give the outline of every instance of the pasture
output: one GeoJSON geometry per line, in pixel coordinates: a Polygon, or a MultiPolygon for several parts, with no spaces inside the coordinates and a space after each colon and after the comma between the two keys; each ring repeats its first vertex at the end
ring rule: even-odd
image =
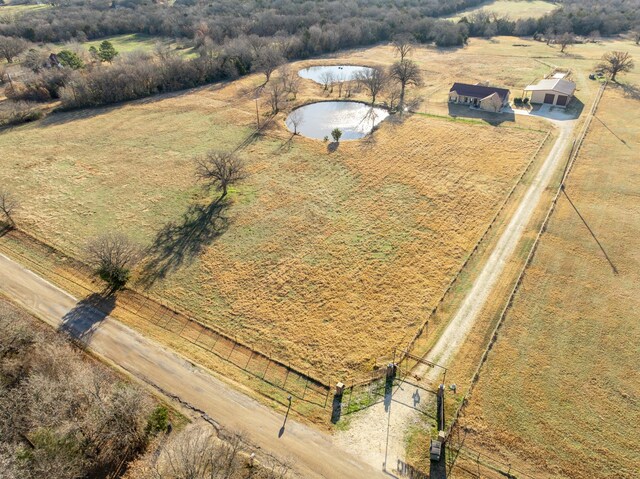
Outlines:
{"type": "MultiPolygon", "coordinates": [[[[431,99],[403,123],[387,121],[367,140],[343,143],[333,152],[324,142],[289,136],[281,112],[258,137],[246,142],[255,127],[254,89],[263,81],[256,75],[234,82],[112,107],[56,114],[39,122],[0,133],[0,147],[7,152],[0,175],[23,199],[19,220],[22,227],[73,256],[81,257],[86,239],[113,228],[127,233],[156,254],[152,277],[139,270],[137,286],[237,338],[325,378],[367,372],[376,359],[404,345],[415,332],[471,250],[545,136],[547,127],[534,119],[512,118],[494,126],[481,119],[451,118],[445,106],[449,79],[465,71],[463,80],[486,76],[485,62],[470,63],[462,51],[416,50],[414,57],[429,74],[419,94],[431,99]],[[240,146],[250,176],[235,188],[218,221],[200,214],[216,197],[203,192],[194,179],[193,157],[212,148],[233,149],[240,146]],[[190,233],[194,225],[202,228],[195,239],[190,233]]],[[[389,64],[394,56],[387,46],[346,54],[348,63],[389,64]]],[[[503,73],[515,85],[542,70],[537,62],[517,58],[503,73]]],[[[295,104],[327,97],[320,86],[305,81],[295,104]]],[[[268,107],[259,103],[263,121],[268,107]]]]}
{"type": "Polygon", "coordinates": [[[456,22],[466,15],[467,17],[479,12],[496,15],[500,17],[507,17],[512,20],[531,18],[539,18],[555,10],[558,6],[552,2],[541,0],[491,0],[481,5],[459,12],[448,18],[456,22]]]}
{"type": "Polygon", "coordinates": [[[529,269],[473,393],[462,424],[469,432],[465,444],[534,477],[634,477],[640,467],[640,443],[635,426],[640,420],[640,382],[637,375],[640,331],[639,270],[640,205],[636,187],[640,171],[637,160],[640,143],[640,103],[637,92],[640,75],[636,72],[625,76],[622,86],[611,85],[605,93],[566,186],[566,195],[562,195],[529,269]]]}
{"type": "Polygon", "coordinates": [[[101,42],[106,40],[112,43],[115,49],[121,54],[137,52],[143,52],[152,53],[159,47],[168,49],[176,52],[183,56],[188,57],[197,55],[192,48],[185,48],[178,42],[174,40],[143,34],[126,34],[110,36],[84,42],[64,44],[65,43],[56,44],[56,47],[63,48],[72,48],[79,45],[81,49],[87,51],[92,47],[99,48],[101,42]]]}

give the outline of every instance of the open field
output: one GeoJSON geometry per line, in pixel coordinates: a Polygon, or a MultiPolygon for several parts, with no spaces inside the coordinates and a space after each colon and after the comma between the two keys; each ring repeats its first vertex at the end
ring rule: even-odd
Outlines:
{"type": "MultiPolygon", "coordinates": [[[[585,76],[603,52],[627,43],[576,46],[571,57],[541,43],[503,37],[489,41],[474,41],[467,49],[417,49],[412,56],[425,71],[425,86],[417,93],[425,99],[417,114],[400,125],[387,122],[366,142],[344,143],[330,155],[324,143],[296,138],[289,144],[282,113],[265,133],[244,147],[242,154],[248,159],[250,177],[233,191],[220,230],[208,228],[193,242],[188,228],[199,224],[198,209],[212,200],[194,182],[192,157],[211,148],[234,148],[242,144],[256,126],[252,89],[262,81],[254,76],[232,83],[106,108],[53,115],[40,122],[0,133],[0,147],[7,152],[0,177],[19,192],[24,206],[18,221],[25,229],[78,258],[88,237],[117,226],[145,245],[155,244],[157,253],[167,246],[178,251],[155,266],[167,276],[153,285],[149,292],[242,340],[322,377],[335,378],[368,370],[376,359],[406,344],[469,253],[550,127],[536,118],[498,118],[494,127],[481,119],[452,119],[448,113],[468,115],[468,109],[449,112],[445,96],[452,81],[486,81],[516,89],[549,71],[552,65],[577,65],[578,100],[589,98],[598,86],[585,76]],[[170,235],[156,236],[162,229],[170,235]]],[[[390,47],[378,47],[293,65],[292,69],[315,63],[389,64],[394,58],[390,47]]],[[[297,103],[326,98],[318,86],[304,82],[297,103]]]]}
{"type": "Polygon", "coordinates": [[[65,43],[47,44],[47,46],[55,51],[59,49],[69,48],[77,52],[85,51],[87,53],[91,47],[99,48],[101,42],[106,40],[112,43],[119,54],[124,54],[136,52],[142,52],[153,53],[160,46],[175,52],[184,57],[191,57],[197,55],[192,48],[185,48],[183,44],[175,40],[154,36],[142,34],[124,34],[106,37],[79,43],[75,42],[65,43]]]}
{"type": "Polygon", "coordinates": [[[640,284],[639,232],[640,205],[636,189],[640,172],[636,159],[640,146],[640,100],[631,85],[640,83],[638,72],[620,79],[628,86],[610,86],[606,91],[566,187],[534,258],[473,393],[462,424],[471,432],[464,444],[536,477],[634,477],[640,467],[640,444],[635,426],[640,422],[640,382],[637,375],[640,331],[640,300],[637,294],[640,284]],[[616,274],[578,213],[585,219],[617,270],[616,274]]]}
{"type": "Polygon", "coordinates": [[[479,12],[498,15],[502,17],[507,16],[512,20],[528,18],[537,18],[541,17],[559,7],[552,2],[541,0],[491,0],[480,6],[461,11],[448,18],[454,21],[458,21],[464,16],[469,16],[479,12]]]}
{"type": "Polygon", "coordinates": [[[159,44],[177,51],[182,55],[187,56],[194,54],[191,48],[179,48],[179,44],[172,40],[157,37],[143,34],[125,34],[95,39],[80,44],[87,50],[93,46],[97,49],[101,42],[106,40],[112,43],[116,50],[121,53],[129,53],[135,51],[153,52],[159,44]]]}
{"type": "Polygon", "coordinates": [[[13,4],[10,2],[5,2],[5,4],[0,6],[0,17],[2,17],[6,14],[13,15],[11,16],[19,15],[33,11],[48,8],[51,6],[47,4],[13,4]]]}
{"type": "MultiPolygon", "coordinates": [[[[518,120],[516,128],[490,126],[483,121],[453,121],[449,118],[415,115],[401,125],[385,123],[369,142],[344,143],[330,155],[324,143],[298,138],[283,147],[289,137],[279,116],[267,133],[244,149],[251,176],[233,192],[222,233],[208,230],[201,244],[192,243],[158,266],[167,279],[154,283],[151,292],[246,342],[328,375],[367,370],[378,356],[386,355],[409,339],[477,241],[545,134],[534,120],[518,120]],[[475,142],[456,140],[472,136],[475,142]]],[[[163,240],[180,244],[188,227],[182,215],[191,207],[211,201],[194,183],[192,157],[213,147],[232,148],[242,143],[254,125],[255,105],[243,92],[260,80],[252,77],[232,84],[109,108],[53,115],[41,122],[9,130],[0,136],[2,150],[11,152],[1,176],[24,197],[21,224],[42,238],[79,257],[86,238],[116,226],[144,244],[164,248],[163,240]],[[173,223],[170,237],[156,238],[156,232],[173,223]]],[[[318,98],[321,89],[308,83],[298,99],[318,98]]],[[[362,53],[386,61],[380,51],[370,50],[349,57],[354,62],[362,53]]],[[[425,61],[443,54],[426,50],[425,61]]],[[[526,77],[533,73],[523,67],[526,77]]]]}

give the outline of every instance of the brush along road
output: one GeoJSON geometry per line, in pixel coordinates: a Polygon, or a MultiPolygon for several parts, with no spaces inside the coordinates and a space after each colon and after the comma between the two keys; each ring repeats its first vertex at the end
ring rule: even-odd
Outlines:
{"type": "Polygon", "coordinates": [[[112,318],[89,306],[79,306],[76,299],[0,253],[0,292],[39,318],[56,328],[66,325],[69,332],[80,339],[95,353],[120,366],[134,376],[159,388],[200,410],[230,432],[244,432],[251,443],[280,459],[291,461],[295,474],[305,478],[375,478],[384,476],[333,445],[331,436],[289,419],[283,433],[279,434],[284,422],[284,416],[262,405],[170,351],[135,332],[112,318]]]}

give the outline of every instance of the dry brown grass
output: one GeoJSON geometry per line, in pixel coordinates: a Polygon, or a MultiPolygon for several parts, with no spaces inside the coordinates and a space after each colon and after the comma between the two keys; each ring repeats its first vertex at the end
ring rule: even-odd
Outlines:
{"type": "MultiPolygon", "coordinates": [[[[329,154],[324,143],[297,138],[291,143],[281,115],[266,133],[243,150],[251,176],[232,193],[233,204],[224,214],[231,220],[226,232],[152,288],[151,292],[242,340],[328,378],[366,370],[380,356],[386,355],[411,337],[476,242],[544,136],[537,122],[517,119],[519,128],[493,127],[481,121],[469,122],[415,115],[402,124],[385,123],[369,142],[342,143],[336,152],[329,154]]],[[[104,109],[55,115],[42,122],[17,128],[0,135],[0,146],[7,152],[0,175],[23,197],[22,226],[71,254],[79,255],[86,239],[102,230],[117,227],[148,245],[162,225],[178,221],[189,205],[208,200],[194,184],[191,157],[211,147],[236,147],[251,131],[255,113],[251,90],[261,79],[252,77],[231,84],[104,109]]],[[[450,63],[454,71],[438,81],[441,89],[458,68],[467,68],[457,52],[416,51],[415,60],[428,63],[440,54],[439,69],[450,63]]],[[[392,61],[390,49],[383,47],[347,55],[348,62],[392,61]]],[[[298,101],[322,97],[321,88],[306,82],[298,101]]]]}
{"type": "Polygon", "coordinates": [[[567,192],[620,272],[616,275],[566,197],[562,197],[527,274],[474,392],[462,423],[472,431],[466,443],[536,477],[634,477],[640,467],[640,445],[635,425],[640,422],[640,385],[637,374],[640,334],[639,259],[640,208],[635,187],[639,173],[637,155],[640,144],[640,101],[624,94],[623,88],[613,86],[606,92],[567,185],[567,192]]]}

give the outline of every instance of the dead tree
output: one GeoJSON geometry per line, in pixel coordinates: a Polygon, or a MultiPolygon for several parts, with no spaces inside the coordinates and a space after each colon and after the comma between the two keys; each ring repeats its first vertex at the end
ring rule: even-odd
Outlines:
{"type": "Polygon", "coordinates": [[[287,66],[282,66],[279,70],[279,76],[283,85],[285,92],[292,95],[294,100],[296,99],[299,90],[300,84],[300,78],[298,74],[294,71],[290,71],[287,66]]]}
{"type": "Polygon", "coordinates": [[[322,86],[323,84],[323,90],[325,91],[329,90],[330,94],[333,90],[333,85],[335,81],[335,77],[331,71],[325,71],[320,75],[320,79],[322,86]]]}
{"type": "Polygon", "coordinates": [[[13,214],[19,205],[16,197],[8,190],[0,189],[0,211],[11,228],[15,226],[15,222],[13,218],[13,214]]]}
{"type": "Polygon", "coordinates": [[[140,257],[140,248],[124,234],[112,233],[99,236],[90,241],[86,249],[87,260],[90,265],[94,267],[97,275],[109,285],[112,292],[117,290],[123,288],[129,279],[131,270],[140,257]]]}
{"type": "Polygon", "coordinates": [[[4,36],[0,35],[0,56],[6,59],[7,63],[12,63],[14,59],[27,49],[30,43],[20,37],[4,36]]]}
{"type": "Polygon", "coordinates": [[[280,109],[280,102],[286,94],[287,92],[284,82],[279,78],[278,81],[274,81],[270,83],[267,89],[269,106],[271,106],[272,114],[276,114],[280,109]]]}
{"type": "Polygon", "coordinates": [[[400,62],[404,61],[406,57],[410,54],[413,49],[413,42],[414,40],[412,36],[408,34],[402,34],[395,36],[392,42],[396,54],[400,56],[400,62]]]}
{"type": "Polygon", "coordinates": [[[391,79],[397,82],[400,86],[399,110],[402,112],[404,107],[405,92],[407,85],[419,85],[422,81],[422,77],[420,69],[416,63],[410,60],[402,60],[395,63],[390,67],[389,75],[391,79]]]}
{"type": "Polygon", "coordinates": [[[359,72],[356,75],[356,79],[360,85],[364,87],[369,93],[372,99],[371,104],[375,104],[377,95],[382,92],[386,86],[389,78],[383,69],[375,67],[373,68],[369,68],[359,72]]]}
{"type": "Polygon", "coordinates": [[[272,74],[285,61],[283,56],[279,49],[273,46],[265,46],[257,51],[256,58],[253,65],[255,70],[261,72],[265,75],[265,84],[269,82],[272,74]]]}
{"type": "Polygon", "coordinates": [[[293,127],[293,131],[294,135],[298,135],[298,129],[302,124],[304,120],[304,115],[300,109],[295,109],[297,110],[292,111],[288,118],[288,123],[293,127]]]}
{"type": "Polygon", "coordinates": [[[561,49],[559,52],[564,53],[566,48],[570,45],[574,44],[575,42],[575,38],[573,34],[566,32],[568,33],[564,33],[558,37],[557,36],[556,42],[560,45],[561,49]]]}
{"type": "Polygon", "coordinates": [[[229,186],[245,178],[246,177],[244,163],[239,157],[232,152],[216,150],[211,150],[205,155],[196,159],[196,177],[200,180],[204,182],[207,189],[214,188],[221,193],[220,200],[227,195],[229,186]]]}
{"type": "Polygon", "coordinates": [[[607,53],[602,57],[602,61],[598,64],[598,68],[604,72],[609,74],[611,81],[616,81],[616,76],[617,74],[631,71],[634,67],[634,63],[631,56],[628,52],[613,51],[608,53],[607,53]]]}

